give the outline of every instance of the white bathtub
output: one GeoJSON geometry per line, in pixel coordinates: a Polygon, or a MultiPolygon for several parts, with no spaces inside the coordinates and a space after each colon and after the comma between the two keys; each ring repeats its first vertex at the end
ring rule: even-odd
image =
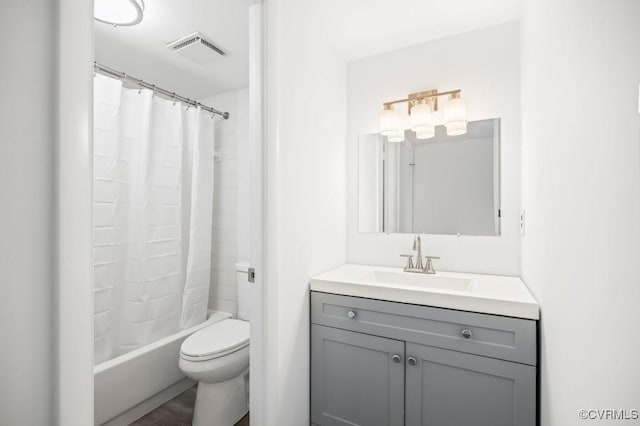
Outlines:
{"type": "Polygon", "coordinates": [[[94,419],[95,425],[107,425],[111,426],[126,425],[174,397],[195,383],[183,375],[178,367],[180,345],[189,335],[201,328],[232,316],[222,312],[212,312],[206,321],[191,328],[183,330],[175,334],[95,366],[94,371],[94,393],[95,408],[94,419]]]}

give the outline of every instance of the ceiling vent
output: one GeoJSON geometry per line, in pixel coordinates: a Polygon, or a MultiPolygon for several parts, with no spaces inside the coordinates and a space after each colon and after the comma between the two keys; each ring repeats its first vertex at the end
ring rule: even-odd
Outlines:
{"type": "Polygon", "coordinates": [[[199,64],[204,65],[209,64],[221,57],[227,55],[227,52],[209,40],[205,38],[203,34],[197,32],[181,38],[166,45],[166,47],[179,54],[199,64]]]}

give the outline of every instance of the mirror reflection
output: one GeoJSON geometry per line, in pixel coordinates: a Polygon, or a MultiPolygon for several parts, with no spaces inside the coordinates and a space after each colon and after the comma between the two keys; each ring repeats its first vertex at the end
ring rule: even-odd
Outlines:
{"type": "Polygon", "coordinates": [[[406,131],[404,141],[395,143],[378,134],[369,134],[359,137],[358,164],[359,232],[411,233],[500,236],[500,119],[487,119],[469,122],[466,134],[458,136],[447,136],[444,126],[436,126],[434,138],[417,140],[415,132],[406,131]]]}

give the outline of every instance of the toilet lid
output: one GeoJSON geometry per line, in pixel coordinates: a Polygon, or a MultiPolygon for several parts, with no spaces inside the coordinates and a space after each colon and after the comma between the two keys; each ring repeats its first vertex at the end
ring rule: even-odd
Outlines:
{"type": "Polygon", "coordinates": [[[248,345],[249,341],[249,322],[233,319],[226,319],[196,331],[184,341],[181,347],[181,353],[190,357],[211,357],[212,355],[232,352],[248,345]]]}

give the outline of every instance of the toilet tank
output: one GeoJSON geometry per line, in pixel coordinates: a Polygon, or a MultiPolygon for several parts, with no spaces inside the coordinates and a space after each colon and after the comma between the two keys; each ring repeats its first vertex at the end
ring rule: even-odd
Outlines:
{"type": "Polygon", "coordinates": [[[247,321],[250,321],[251,311],[251,297],[250,288],[251,284],[248,280],[249,261],[240,261],[235,263],[237,287],[237,318],[247,321]]]}

